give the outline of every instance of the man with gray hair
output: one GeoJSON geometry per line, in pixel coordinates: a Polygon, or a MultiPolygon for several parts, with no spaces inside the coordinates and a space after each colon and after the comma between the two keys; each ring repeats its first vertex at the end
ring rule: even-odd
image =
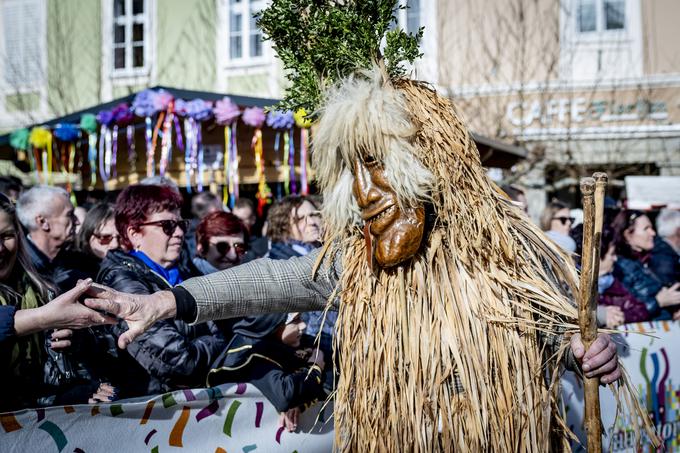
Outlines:
{"type": "Polygon", "coordinates": [[[49,186],[36,186],[23,193],[18,200],[16,210],[19,220],[26,230],[28,239],[28,249],[31,260],[41,276],[57,285],[61,294],[74,287],[78,279],[83,279],[89,276],[86,272],[78,269],[77,261],[71,257],[66,248],[73,241],[76,227],[79,223],[74,213],[74,207],[69,198],[68,192],[61,188],[49,186]]]}
{"type": "Polygon", "coordinates": [[[650,269],[661,279],[663,284],[667,286],[671,286],[676,283],[680,282],[680,211],[668,209],[662,209],[656,220],[657,234],[649,265],[650,269]]]}

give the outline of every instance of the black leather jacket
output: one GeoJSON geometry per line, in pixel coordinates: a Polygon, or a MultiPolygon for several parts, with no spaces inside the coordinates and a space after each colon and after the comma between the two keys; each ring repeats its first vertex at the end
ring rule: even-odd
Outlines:
{"type": "MultiPolygon", "coordinates": [[[[119,358],[128,353],[146,372],[146,389],[138,381],[136,390],[125,392],[127,396],[135,396],[131,393],[148,394],[160,393],[180,388],[204,386],[209,366],[225,348],[227,343],[213,322],[208,322],[192,326],[180,320],[163,320],[157,322],[128,346],[126,352],[117,350],[119,358]]],[[[137,294],[149,294],[170,288],[169,284],[141,261],[120,250],[109,251],[101,266],[97,281],[119,291],[137,294]]],[[[128,329],[126,322],[122,321],[109,329],[115,339],[128,329]]],[[[183,278],[191,277],[187,270],[180,268],[180,272],[183,278]]],[[[130,369],[131,374],[135,375],[134,369],[130,369]]]]}

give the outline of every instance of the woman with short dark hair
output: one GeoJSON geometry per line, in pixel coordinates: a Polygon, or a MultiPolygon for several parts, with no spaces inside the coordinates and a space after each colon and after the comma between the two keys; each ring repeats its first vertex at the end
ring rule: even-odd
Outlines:
{"type": "MultiPolygon", "coordinates": [[[[166,290],[192,276],[190,271],[180,265],[180,254],[188,222],[180,217],[181,197],[176,191],[166,186],[144,185],[135,185],[127,188],[118,196],[115,208],[115,222],[124,250],[110,250],[101,266],[98,281],[119,291],[136,294],[150,294],[160,290],[166,290]]],[[[209,366],[227,344],[216,326],[211,322],[191,326],[184,322],[176,320],[164,320],[157,322],[145,333],[128,346],[127,351],[143,370],[145,375],[141,377],[131,364],[130,372],[137,376],[124,381],[135,386],[127,389],[128,395],[159,393],[179,388],[203,386],[209,366]]],[[[122,322],[112,329],[115,336],[120,336],[128,327],[122,322]]]]}
{"type": "Polygon", "coordinates": [[[104,258],[109,250],[113,250],[119,247],[119,235],[116,229],[114,214],[114,208],[111,204],[105,203],[100,203],[88,211],[82,223],[77,238],[77,245],[80,251],[101,260],[104,258]]]}
{"type": "Polygon", "coordinates": [[[680,283],[666,288],[661,280],[648,266],[654,244],[654,238],[656,234],[650,220],[644,212],[632,210],[624,210],[617,215],[612,224],[617,236],[616,247],[618,258],[615,267],[615,276],[621,281],[628,291],[645,304],[651,319],[661,319],[680,318],[680,312],[677,307],[680,303],[680,283]]]}
{"type": "Polygon", "coordinates": [[[220,211],[211,213],[204,217],[196,229],[197,255],[193,261],[195,266],[205,275],[239,265],[248,248],[248,231],[238,217],[230,213],[220,211]]]}

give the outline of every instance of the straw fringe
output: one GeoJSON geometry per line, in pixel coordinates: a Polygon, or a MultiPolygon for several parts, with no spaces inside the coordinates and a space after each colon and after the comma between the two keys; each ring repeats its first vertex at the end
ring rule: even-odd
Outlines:
{"type": "MultiPolygon", "coordinates": [[[[325,257],[343,254],[342,291],[335,346],[338,352],[341,377],[337,390],[335,408],[337,449],[344,451],[535,451],[566,450],[568,431],[559,413],[559,363],[566,346],[558,347],[566,330],[575,330],[577,312],[568,295],[577,293],[577,275],[569,257],[543,235],[522,212],[504,198],[483,171],[475,145],[450,102],[418,82],[402,80],[395,84],[401,96],[389,98],[388,102],[405,102],[404,110],[410,112],[412,123],[419,125],[412,139],[415,160],[435,176],[430,194],[438,217],[422,251],[406,265],[381,271],[375,277],[368,268],[363,237],[358,226],[346,226],[325,257]],[[464,393],[457,391],[461,383],[464,393]]],[[[619,388],[634,414],[643,414],[627,381],[619,388]]],[[[321,186],[331,190],[328,181],[321,181],[321,186]]],[[[343,138],[337,135],[339,148],[343,138]]]]}

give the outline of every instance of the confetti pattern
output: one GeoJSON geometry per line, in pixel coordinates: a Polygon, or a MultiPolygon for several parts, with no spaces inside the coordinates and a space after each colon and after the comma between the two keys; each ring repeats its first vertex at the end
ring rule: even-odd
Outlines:
{"type": "Polygon", "coordinates": [[[181,414],[178,420],[172,430],[170,436],[169,445],[177,447],[183,447],[182,439],[184,432],[186,426],[189,419],[190,413],[190,407],[184,406],[181,414]]]}
{"type": "Polygon", "coordinates": [[[230,452],[287,451],[332,452],[334,437],[332,423],[318,424],[320,418],[332,418],[332,407],[320,415],[321,404],[301,414],[299,431],[284,436],[278,425],[278,412],[255,387],[248,384],[228,384],[213,388],[178,391],[144,399],[87,405],[49,408],[0,414],[0,451],[103,453],[113,451],[179,452],[183,451],[230,452]]]}
{"type": "Polygon", "coordinates": [[[232,403],[228,411],[226,419],[224,425],[223,430],[224,434],[230,437],[232,436],[232,427],[236,413],[241,404],[238,400],[232,401],[232,403]]]}
{"type": "MultiPolygon", "coordinates": [[[[660,451],[671,452],[680,452],[680,368],[667,351],[674,351],[680,341],[680,323],[668,321],[656,321],[621,326],[621,337],[615,340],[619,344],[619,356],[630,375],[632,384],[636,387],[640,403],[646,409],[665,445],[660,451]]],[[[615,402],[609,391],[601,387],[600,395],[603,421],[606,437],[603,443],[603,449],[619,452],[635,451],[635,438],[631,421],[626,417],[621,417],[614,421],[616,410],[615,402]]],[[[582,387],[577,379],[573,376],[563,380],[564,394],[567,411],[567,422],[584,444],[586,439],[582,429],[583,408],[582,403],[582,387]]],[[[647,436],[643,434],[641,452],[655,452],[647,436]]],[[[574,451],[583,451],[578,444],[573,444],[574,451]]]]}
{"type": "Polygon", "coordinates": [[[55,424],[49,421],[44,421],[38,428],[48,433],[54,441],[56,445],[59,452],[63,450],[67,443],[66,437],[62,430],[55,424]]]}

